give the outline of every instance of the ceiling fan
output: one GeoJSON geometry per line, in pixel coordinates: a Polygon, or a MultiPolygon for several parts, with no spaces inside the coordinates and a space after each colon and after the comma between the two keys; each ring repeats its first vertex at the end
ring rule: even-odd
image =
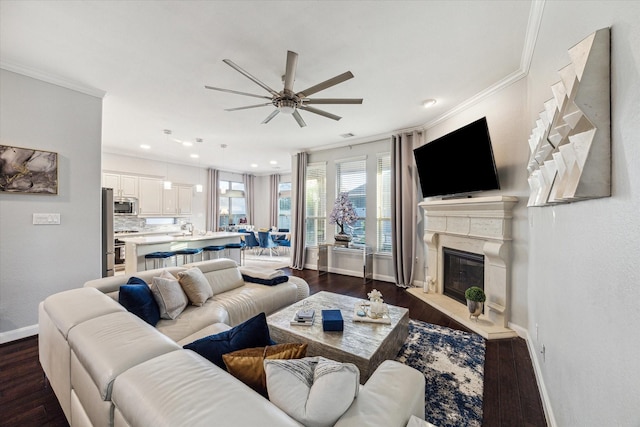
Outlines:
{"type": "Polygon", "coordinates": [[[298,57],[298,53],[287,51],[286,70],[283,77],[284,89],[278,92],[265,84],[240,67],[229,59],[225,59],[222,61],[267,91],[272,96],[267,96],[214,87],[205,85],[206,89],[214,90],[252,97],[267,99],[269,102],[237,108],[225,109],[225,111],[235,111],[273,105],[277,108],[261,123],[266,124],[280,113],[291,114],[301,127],[307,126],[298,110],[303,110],[335,120],[339,120],[342,118],[334,114],[309,106],[313,104],[362,104],[363,98],[322,98],[310,99],[309,96],[343,82],[354,77],[352,73],[348,71],[318,84],[296,93],[293,90],[298,57]]]}

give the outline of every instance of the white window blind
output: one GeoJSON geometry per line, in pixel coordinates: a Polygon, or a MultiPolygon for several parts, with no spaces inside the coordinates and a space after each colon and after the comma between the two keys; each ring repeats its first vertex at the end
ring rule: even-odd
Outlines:
{"type": "Polygon", "coordinates": [[[307,165],[306,180],[306,246],[316,246],[317,244],[326,242],[326,218],[327,214],[326,205],[326,165],[324,164],[311,164],[307,165]]]}
{"type": "Polygon", "coordinates": [[[220,221],[219,226],[221,229],[225,229],[230,225],[238,224],[240,219],[246,218],[246,203],[245,198],[244,183],[220,180],[219,185],[220,190],[219,205],[220,213],[219,217],[220,221]]]}
{"type": "Polygon", "coordinates": [[[391,164],[390,153],[382,153],[377,155],[377,233],[377,252],[391,252],[392,247],[391,234],[391,164]]]}
{"type": "MultiPolygon", "coordinates": [[[[345,227],[345,232],[352,234],[352,243],[357,244],[365,244],[366,194],[366,158],[361,159],[340,161],[336,164],[337,182],[337,193],[346,192],[355,209],[358,219],[355,223],[345,227]]],[[[337,232],[337,226],[335,231],[337,232]]]]}

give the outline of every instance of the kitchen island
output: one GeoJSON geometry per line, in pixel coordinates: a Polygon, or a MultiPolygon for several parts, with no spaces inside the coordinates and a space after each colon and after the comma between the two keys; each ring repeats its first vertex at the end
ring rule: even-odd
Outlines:
{"type": "MultiPolygon", "coordinates": [[[[201,248],[212,245],[225,245],[228,243],[239,243],[244,233],[230,232],[209,232],[203,235],[183,235],[177,236],[159,235],[155,235],[128,237],[119,237],[125,244],[125,274],[130,275],[135,274],[136,272],[145,270],[145,255],[152,252],[163,251],[173,251],[190,248],[201,248]]],[[[240,264],[240,255],[236,251],[232,251],[230,257],[240,264]]],[[[151,269],[151,260],[149,265],[151,269]]]]}

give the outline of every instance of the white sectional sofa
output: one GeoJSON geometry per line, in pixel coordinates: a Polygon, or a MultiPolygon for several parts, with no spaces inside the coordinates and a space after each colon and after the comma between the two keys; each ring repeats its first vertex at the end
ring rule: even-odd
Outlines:
{"type": "MultiPolygon", "coordinates": [[[[288,281],[272,287],[243,282],[239,268],[232,260],[213,260],[167,270],[175,274],[195,265],[201,270],[211,285],[214,295],[201,306],[189,306],[175,320],[161,319],[155,327],[124,309],[117,301],[118,288],[129,280],[125,275],[88,281],[84,287],[59,293],[46,298],[39,306],[39,348],[41,364],[70,424],[74,426],[270,426],[301,426],[298,422],[260,395],[228,373],[191,350],[185,350],[182,346],[197,339],[226,330],[262,312],[269,314],[304,298],[310,293],[307,283],[300,278],[290,277],[288,281]]],[[[424,419],[424,376],[417,371],[393,361],[385,361],[372,375],[336,426],[405,426],[412,415],[424,419]]],[[[138,273],[137,277],[149,282],[161,272],[157,270],[138,273]]]]}

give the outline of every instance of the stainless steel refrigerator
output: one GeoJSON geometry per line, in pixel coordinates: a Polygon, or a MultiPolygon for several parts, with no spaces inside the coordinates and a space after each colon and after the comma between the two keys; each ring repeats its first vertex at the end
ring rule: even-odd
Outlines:
{"type": "Polygon", "coordinates": [[[101,250],[102,258],[102,277],[114,276],[115,260],[114,237],[114,214],[113,189],[109,188],[102,188],[102,216],[101,220],[102,224],[102,246],[101,250]]]}

